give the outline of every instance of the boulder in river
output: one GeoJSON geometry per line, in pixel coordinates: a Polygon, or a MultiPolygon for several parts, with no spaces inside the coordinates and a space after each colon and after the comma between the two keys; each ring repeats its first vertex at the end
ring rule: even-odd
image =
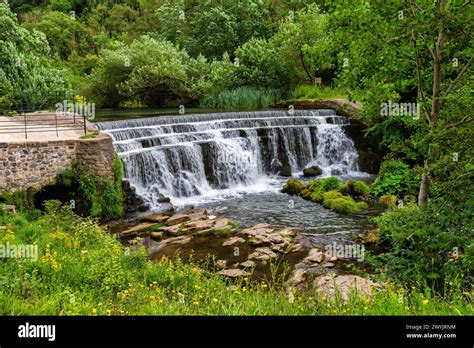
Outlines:
{"type": "Polygon", "coordinates": [[[316,166],[312,166],[303,169],[303,173],[304,177],[311,177],[318,176],[322,174],[322,171],[320,167],[316,166]]]}

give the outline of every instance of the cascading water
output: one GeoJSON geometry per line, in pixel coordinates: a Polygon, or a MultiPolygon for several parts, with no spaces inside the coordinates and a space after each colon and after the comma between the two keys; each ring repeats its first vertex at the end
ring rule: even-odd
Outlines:
{"type": "Polygon", "coordinates": [[[349,119],[337,115],[333,110],[290,111],[268,111],[167,116],[99,123],[98,127],[113,138],[115,149],[124,164],[124,176],[136,189],[137,193],[154,208],[158,206],[157,200],[160,194],[170,197],[173,203],[180,204],[202,198],[244,191],[252,192],[268,190],[279,174],[298,174],[306,166],[317,165],[323,170],[323,176],[351,174],[358,171],[357,156],[353,141],[345,134],[343,127],[349,123],[349,119]]]}

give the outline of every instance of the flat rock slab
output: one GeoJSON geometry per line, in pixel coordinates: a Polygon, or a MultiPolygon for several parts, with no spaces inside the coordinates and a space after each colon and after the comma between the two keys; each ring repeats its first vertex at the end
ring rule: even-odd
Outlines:
{"type": "Polygon", "coordinates": [[[222,246],[231,246],[240,243],[245,243],[245,239],[235,236],[234,236],[223,242],[222,246]]]}
{"type": "Polygon", "coordinates": [[[321,263],[324,259],[325,255],[324,254],[321,250],[317,248],[314,248],[309,251],[308,256],[303,260],[306,261],[314,263],[321,263]]]}
{"type": "Polygon", "coordinates": [[[147,216],[142,219],[142,221],[146,222],[159,223],[165,223],[170,217],[169,215],[161,214],[157,214],[153,215],[147,216]]]}
{"type": "Polygon", "coordinates": [[[127,229],[126,230],[121,232],[122,235],[136,234],[142,232],[143,232],[148,228],[156,224],[154,223],[141,223],[137,225],[127,229]]]}
{"type": "Polygon", "coordinates": [[[223,270],[217,273],[223,276],[233,278],[237,278],[251,275],[249,273],[243,270],[239,269],[226,269],[228,270],[223,270]]]}
{"type": "Polygon", "coordinates": [[[262,248],[256,248],[254,252],[248,256],[249,261],[250,260],[254,259],[262,261],[264,260],[268,260],[272,258],[277,257],[277,254],[269,248],[264,247],[262,248]]]}
{"type": "Polygon", "coordinates": [[[166,221],[166,225],[169,226],[177,225],[190,221],[190,216],[185,214],[177,214],[172,216],[166,221]]]}
{"type": "Polygon", "coordinates": [[[369,295],[371,294],[371,290],[374,283],[368,279],[359,276],[353,275],[335,275],[334,273],[318,277],[315,281],[315,286],[316,284],[319,293],[329,298],[334,298],[337,292],[339,292],[343,300],[347,301],[351,292],[363,293],[369,295]]]}

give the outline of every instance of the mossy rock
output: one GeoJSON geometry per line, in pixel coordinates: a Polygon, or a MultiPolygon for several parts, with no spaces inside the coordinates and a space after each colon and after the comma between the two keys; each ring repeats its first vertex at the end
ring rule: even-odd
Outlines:
{"type": "Polygon", "coordinates": [[[311,177],[318,176],[322,174],[322,171],[320,167],[316,166],[310,166],[312,167],[304,168],[303,171],[303,175],[306,177],[311,177]]]}
{"type": "Polygon", "coordinates": [[[335,190],[331,190],[323,194],[323,206],[333,211],[344,214],[355,213],[367,208],[368,207],[367,203],[363,202],[356,202],[351,196],[346,196],[335,190]]]}
{"type": "Polygon", "coordinates": [[[287,183],[283,186],[282,191],[284,193],[286,193],[292,195],[299,195],[303,188],[303,184],[298,179],[292,178],[287,181],[287,183]]]}
{"type": "Polygon", "coordinates": [[[361,181],[357,181],[352,179],[347,181],[343,184],[342,185],[339,190],[342,194],[350,196],[356,198],[362,198],[362,197],[366,198],[370,196],[370,190],[369,186],[365,183],[361,181]]]}

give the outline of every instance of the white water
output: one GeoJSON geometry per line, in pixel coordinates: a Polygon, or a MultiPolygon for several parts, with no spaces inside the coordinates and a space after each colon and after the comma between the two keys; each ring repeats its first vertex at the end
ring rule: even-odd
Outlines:
{"type": "Polygon", "coordinates": [[[159,208],[158,198],[160,194],[170,197],[173,204],[183,205],[223,199],[229,196],[279,190],[284,179],[278,175],[284,164],[290,165],[292,175],[299,175],[304,167],[317,164],[323,171],[323,176],[336,175],[358,176],[357,155],[353,141],[346,136],[343,127],[349,123],[349,119],[339,116],[332,110],[315,110],[311,111],[296,111],[292,114],[281,111],[273,111],[167,116],[99,123],[99,129],[113,138],[115,149],[124,163],[124,176],[152,208],[159,208]]]}

